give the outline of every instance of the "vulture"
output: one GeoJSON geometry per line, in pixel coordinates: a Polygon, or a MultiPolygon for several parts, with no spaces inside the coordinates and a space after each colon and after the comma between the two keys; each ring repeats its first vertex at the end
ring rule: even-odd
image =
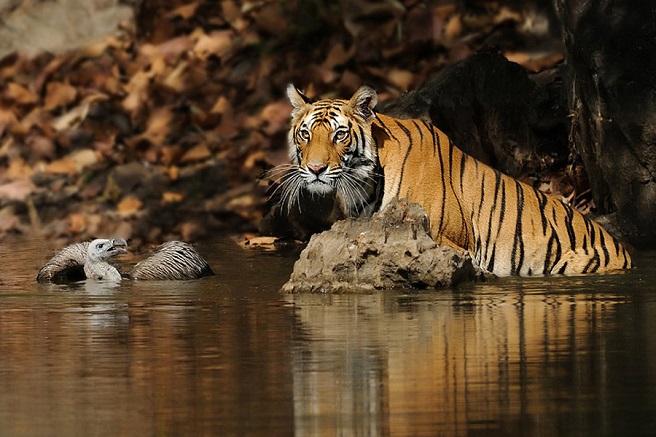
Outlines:
{"type": "Polygon", "coordinates": [[[87,279],[114,282],[118,282],[124,279],[147,280],[183,280],[194,279],[214,275],[213,270],[192,245],[179,241],[169,241],[159,246],[146,258],[137,263],[129,273],[122,273],[110,262],[115,256],[128,253],[126,240],[119,238],[111,239],[96,239],[90,242],[75,243],[66,247],[54,255],[39,271],[37,275],[37,283],[69,283],[87,279]]]}

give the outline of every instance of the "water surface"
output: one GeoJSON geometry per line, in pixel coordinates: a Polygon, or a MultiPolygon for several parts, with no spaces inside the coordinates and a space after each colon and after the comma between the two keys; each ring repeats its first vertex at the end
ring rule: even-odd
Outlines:
{"type": "Polygon", "coordinates": [[[12,436],[133,435],[296,436],[473,436],[630,436],[653,435],[656,423],[656,256],[646,253],[638,260],[640,268],[625,274],[523,279],[513,278],[462,287],[456,291],[418,292],[401,290],[363,295],[279,295],[278,290],[290,274],[295,255],[244,252],[227,239],[200,248],[218,275],[198,281],[168,282],[125,282],[116,287],[88,282],[65,286],[35,283],[36,272],[52,249],[40,241],[19,241],[0,245],[0,434],[12,436]]]}

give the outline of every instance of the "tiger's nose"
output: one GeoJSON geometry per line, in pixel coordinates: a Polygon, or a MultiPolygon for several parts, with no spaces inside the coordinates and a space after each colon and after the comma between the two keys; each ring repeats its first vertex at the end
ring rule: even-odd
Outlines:
{"type": "Polygon", "coordinates": [[[307,164],[307,169],[311,172],[318,176],[319,175],[327,169],[327,164],[317,164],[309,163],[311,164],[307,164]]]}

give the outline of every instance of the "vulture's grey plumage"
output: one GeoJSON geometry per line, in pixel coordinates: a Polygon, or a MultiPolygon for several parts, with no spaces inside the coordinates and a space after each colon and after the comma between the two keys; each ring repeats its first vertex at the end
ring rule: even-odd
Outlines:
{"type": "Polygon", "coordinates": [[[76,243],[66,247],[54,255],[40,270],[37,275],[37,282],[66,283],[89,279],[117,282],[125,278],[141,280],[179,280],[194,279],[214,275],[213,270],[192,245],[179,241],[173,241],[167,242],[157,247],[150,256],[137,263],[129,273],[121,273],[110,261],[117,255],[127,253],[127,242],[119,237],[113,239],[97,239],[90,242],[76,243]]]}

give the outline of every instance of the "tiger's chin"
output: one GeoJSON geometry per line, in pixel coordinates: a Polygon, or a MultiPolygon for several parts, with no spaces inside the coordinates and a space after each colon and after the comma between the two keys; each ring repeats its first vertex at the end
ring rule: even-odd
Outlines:
{"type": "Polygon", "coordinates": [[[325,182],[319,181],[314,181],[309,183],[305,186],[305,190],[312,195],[318,195],[322,196],[329,195],[335,192],[335,187],[325,182]]]}

